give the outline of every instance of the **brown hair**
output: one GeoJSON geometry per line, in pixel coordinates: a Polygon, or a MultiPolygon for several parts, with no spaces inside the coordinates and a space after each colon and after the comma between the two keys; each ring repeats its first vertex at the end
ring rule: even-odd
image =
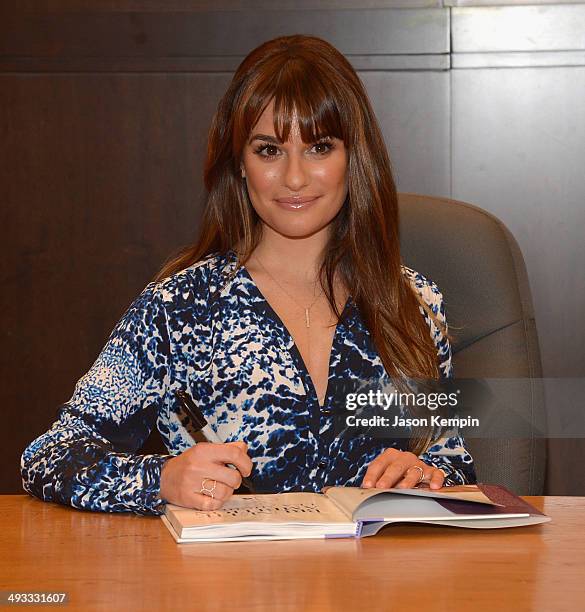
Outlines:
{"type": "MultiPolygon", "coordinates": [[[[337,317],[341,314],[334,299],[333,280],[339,274],[358,307],[388,375],[398,382],[403,376],[419,379],[439,379],[437,350],[418,306],[423,308],[441,329],[445,329],[402,272],[399,245],[397,194],[386,146],[363,84],[347,59],[328,42],[313,36],[294,35],[275,38],[254,49],[239,66],[228,89],[219,103],[210,128],[204,173],[207,201],[198,240],[165,264],[157,277],[157,281],[185,268],[212,253],[224,254],[238,245],[239,264],[245,263],[260,240],[261,224],[250,202],[240,169],[243,150],[251,130],[270,101],[274,98],[274,130],[281,142],[287,142],[292,116],[296,110],[303,142],[312,143],[327,135],[342,139],[348,151],[348,198],[333,221],[320,272],[323,289],[337,317]]],[[[422,430],[410,440],[410,449],[417,454],[423,452],[431,438],[430,430],[422,430]]]]}

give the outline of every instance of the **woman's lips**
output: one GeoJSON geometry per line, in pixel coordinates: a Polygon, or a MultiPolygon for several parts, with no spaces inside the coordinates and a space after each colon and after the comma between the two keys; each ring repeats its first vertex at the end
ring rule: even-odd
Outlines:
{"type": "Polygon", "coordinates": [[[306,208],[312,205],[320,196],[316,196],[312,197],[288,198],[279,198],[275,200],[282,208],[289,210],[298,210],[306,208]]]}

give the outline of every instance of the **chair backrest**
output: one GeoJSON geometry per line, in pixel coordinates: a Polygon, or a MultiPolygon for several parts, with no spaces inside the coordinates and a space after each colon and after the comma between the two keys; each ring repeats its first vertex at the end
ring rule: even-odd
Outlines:
{"type": "MultiPolygon", "coordinates": [[[[447,318],[454,341],[452,345],[454,376],[462,378],[509,378],[526,379],[528,383],[514,398],[514,411],[528,422],[544,422],[544,394],[539,380],[543,375],[531,296],[524,260],[515,239],[499,219],[475,206],[450,199],[405,193],[399,195],[402,258],[405,264],[435,281],[444,296],[447,318]]],[[[474,458],[479,482],[501,483],[519,495],[541,495],[544,485],[546,454],[545,439],[531,435],[521,438],[482,439],[466,437],[466,442],[474,458]]]]}

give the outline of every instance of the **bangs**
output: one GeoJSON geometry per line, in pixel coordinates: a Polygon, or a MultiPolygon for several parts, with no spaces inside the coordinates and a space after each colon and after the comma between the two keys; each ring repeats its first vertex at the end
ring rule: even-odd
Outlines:
{"type": "Polygon", "coordinates": [[[239,141],[242,147],[266,107],[274,100],[274,133],[282,143],[288,140],[295,115],[298,120],[301,138],[305,144],[311,144],[327,136],[339,138],[347,145],[349,138],[344,127],[349,124],[341,118],[347,114],[343,112],[343,100],[333,96],[331,92],[339,92],[339,88],[331,78],[301,58],[297,57],[283,63],[279,70],[260,74],[260,82],[256,81],[254,90],[248,92],[247,100],[241,106],[243,112],[241,118],[235,117],[235,125],[234,142],[239,141]]]}

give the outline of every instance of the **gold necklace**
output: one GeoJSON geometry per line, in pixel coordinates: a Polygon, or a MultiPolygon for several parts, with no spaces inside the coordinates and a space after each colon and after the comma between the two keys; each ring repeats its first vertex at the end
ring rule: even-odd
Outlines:
{"type": "MultiPolygon", "coordinates": [[[[319,298],[323,295],[323,291],[318,295],[308,307],[301,305],[281,284],[266,268],[262,263],[257,254],[253,254],[261,267],[266,273],[280,288],[299,308],[303,309],[305,314],[305,324],[306,328],[310,328],[310,311],[319,298]]],[[[315,282],[314,288],[316,284],[315,282]]]]}

